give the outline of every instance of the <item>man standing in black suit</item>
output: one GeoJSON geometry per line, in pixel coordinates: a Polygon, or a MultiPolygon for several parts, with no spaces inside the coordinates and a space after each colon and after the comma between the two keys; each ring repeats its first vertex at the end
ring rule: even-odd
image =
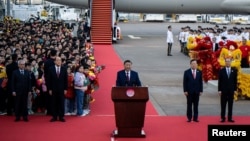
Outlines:
{"type": "Polygon", "coordinates": [[[124,69],[117,72],[116,86],[141,86],[141,81],[140,81],[138,73],[135,71],[131,70],[132,62],[129,60],[125,60],[124,63],[124,69]]]}
{"type": "Polygon", "coordinates": [[[226,108],[227,102],[228,104],[228,116],[227,118],[228,122],[234,122],[234,120],[232,118],[232,111],[233,107],[234,95],[237,91],[237,69],[231,67],[231,63],[232,59],[230,58],[226,58],[225,61],[226,64],[224,68],[221,69],[219,73],[218,84],[218,92],[220,96],[221,110],[221,122],[225,122],[226,116],[225,118],[226,108]]]}
{"type": "Polygon", "coordinates": [[[13,71],[11,83],[12,83],[12,94],[15,98],[15,114],[16,118],[15,121],[19,121],[21,115],[23,118],[23,120],[27,122],[28,120],[27,115],[28,117],[28,112],[27,105],[28,95],[31,95],[31,82],[29,72],[26,70],[24,70],[25,66],[25,61],[23,60],[19,60],[18,63],[18,67],[20,68],[14,71],[13,71]]]}
{"type": "Polygon", "coordinates": [[[197,69],[198,63],[197,65],[197,60],[193,59],[191,60],[190,61],[190,68],[184,71],[183,85],[184,95],[186,96],[187,100],[187,122],[191,122],[192,119],[192,117],[194,122],[199,122],[198,117],[198,111],[199,99],[202,94],[203,90],[203,86],[202,73],[201,71],[197,69]]]}
{"type": "MultiPolygon", "coordinates": [[[[51,66],[55,66],[55,60],[57,53],[58,52],[54,49],[51,49],[50,51],[50,55],[48,59],[45,61],[44,66],[44,74],[46,87],[48,88],[48,83],[47,83],[49,80],[49,75],[48,77],[49,69],[51,66]]],[[[47,113],[45,114],[50,115],[51,115],[52,112],[51,97],[48,92],[47,90],[46,95],[46,107],[47,113]]]]}
{"type": "Polygon", "coordinates": [[[6,71],[8,79],[7,86],[7,95],[8,93],[7,100],[7,115],[11,115],[13,114],[14,106],[15,108],[14,102],[14,98],[12,94],[12,77],[13,71],[18,70],[18,66],[17,59],[18,58],[17,54],[12,54],[11,59],[12,57],[12,63],[10,63],[10,64],[6,66],[6,71]]]}
{"type": "Polygon", "coordinates": [[[52,119],[49,121],[53,122],[57,120],[57,116],[58,117],[61,122],[65,122],[64,115],[64,98],[67,92],[67,87],[68,85],[67,78],[68,80],[67,71],[65,67],[62,67],[62,61],[60,57],[56,57],[55,61],[55,65],[49,68],[48,76],[49,80],[45,83],[48,83],[48,89],[52,99],[52,119]]]}

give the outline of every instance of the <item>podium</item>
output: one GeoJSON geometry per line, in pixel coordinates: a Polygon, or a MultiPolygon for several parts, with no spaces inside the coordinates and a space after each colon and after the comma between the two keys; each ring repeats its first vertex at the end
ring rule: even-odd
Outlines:
{"type": "Polygon", "coordinates": [[[114,101],[115,117],[117,130],[114,130],[112,134],[115,137],[142,137],[140,138],[146,137],[145,133],[142,129],[144,125],[145,112],[146,108],[146,102],[147,102],[149,98],[148,93],[148,87],[112,87],[112,94],[111,92],[112,98],[113,103],[114,101]]]}

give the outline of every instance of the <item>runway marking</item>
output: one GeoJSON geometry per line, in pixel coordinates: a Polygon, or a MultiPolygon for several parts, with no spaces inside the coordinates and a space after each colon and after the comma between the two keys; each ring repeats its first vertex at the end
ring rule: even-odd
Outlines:
{"type": "Polygon", "coordinates": [[[141,37],[137,37],[133,35],[128,35],[129,38],[134,39],[141,39],[141,37]]]}

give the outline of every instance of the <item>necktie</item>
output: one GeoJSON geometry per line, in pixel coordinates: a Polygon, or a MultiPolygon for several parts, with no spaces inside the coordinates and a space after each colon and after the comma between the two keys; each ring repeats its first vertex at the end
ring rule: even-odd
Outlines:
{"type": "Polygon", "coordinates": [[[60,74],[59,67],[57,67],[57,71],[56,74],[57,72],[57,76],[58,78],[60,74]]]}
{"type": "Polygon", "coordinates": [[[196,76],[195,71],[196,70],[192,70],[193,78],[195,79],[196,76]]]}
{"type": "Polygon", "coordinates": [[[21,74],[24,75],[24,70],[21,70],[21,74]]]}
{"type": "Polygon", "coordinates": [[[126,74],[126,80],[129,81],[129,75],[127,71],[126,74]]]}
{"type": "Polygon", "coordinates": [[[230,76],[230,70],[231,69],[227,68],[227,74],[229,78],[230,76]]]}

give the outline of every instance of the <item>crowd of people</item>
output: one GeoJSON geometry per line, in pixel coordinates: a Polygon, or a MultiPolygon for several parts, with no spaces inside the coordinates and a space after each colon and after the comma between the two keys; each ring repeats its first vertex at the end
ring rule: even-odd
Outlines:
{"type": "MultiPolygon", "coordinates": [[[[27,23],[22,23],[12,20],[5,20],[0,26],[0,115],[15,115],[17,122],[22,117],[24,121],[28,121],[28,115],[36,113],[43,113],[52,116],[51,122],[59,120],[65,122],[64,115],[69,115],[86,116],[90,111],[90,103],[94,101],[92,94],[99,86],[97,74],[106,67],[104,66],[98,66],[94,57],[94,47],[86,40],[86,35],[89,34],[85,23],[80,23],[76,35],[74,35],[73,29],[66,27],[64,23],[59,21],[55,21],[27,23]]],[[[239,28],[235,27],[231,29],[227,29],[227,27],[220,28],[217,25],[213,28],[203,28],[199,25],[197,30],[193,30],[188,26],[183,28],[179,35],[180,47],[181,52],[188,53],[189,38],[192,37],[198,39],[208,37],[212,43],[211,50],[215,52],[220,50],[228,41],[233,41],[237,43],[237,48],[241,49],[242,55],[241,63],[242,67],[249,67],[248,59],[250,48],[248,44],[250,28],[239,28]]],[[[172,56],[171,51],[173,42],[172,27],[169,25],[167,38],[168,48],[168,56],[172,56]]],[[[124,78],[130,78],[124,74],[124,78]]],[[[133,75],[128,72],[128,76],[133,75]]],[[[131,62],[127,61],[124,65],[131,62]]],[[[127,83],[130,81],[124,81],[127,83]]]]}
{"type": "Polygon", "coordinates": [[[22,117],[24,121],[28,121],[28,115],[36,113],[43,113],[52,116],[51,122],[58,120],[65,122],[64,115],[73,115],[84,116],[90,113],[90,103],[95,100],[92,96],[93,92],[98,89],[99,85],[97,76],[104,67],[102,64],[98,66],[94,57],[94,49],[91,43],[88,42],[85,35],[88,34],[84,28],[84,22],[80,23],[77,35],[74,35],[73,29],[67,28],[64,23],[60,21],[56,21],[25,23],[18,22],[14,20],[5,20],[0,26],[0,100],[0,115],[15,115],[17,122],[22,117]]]}

